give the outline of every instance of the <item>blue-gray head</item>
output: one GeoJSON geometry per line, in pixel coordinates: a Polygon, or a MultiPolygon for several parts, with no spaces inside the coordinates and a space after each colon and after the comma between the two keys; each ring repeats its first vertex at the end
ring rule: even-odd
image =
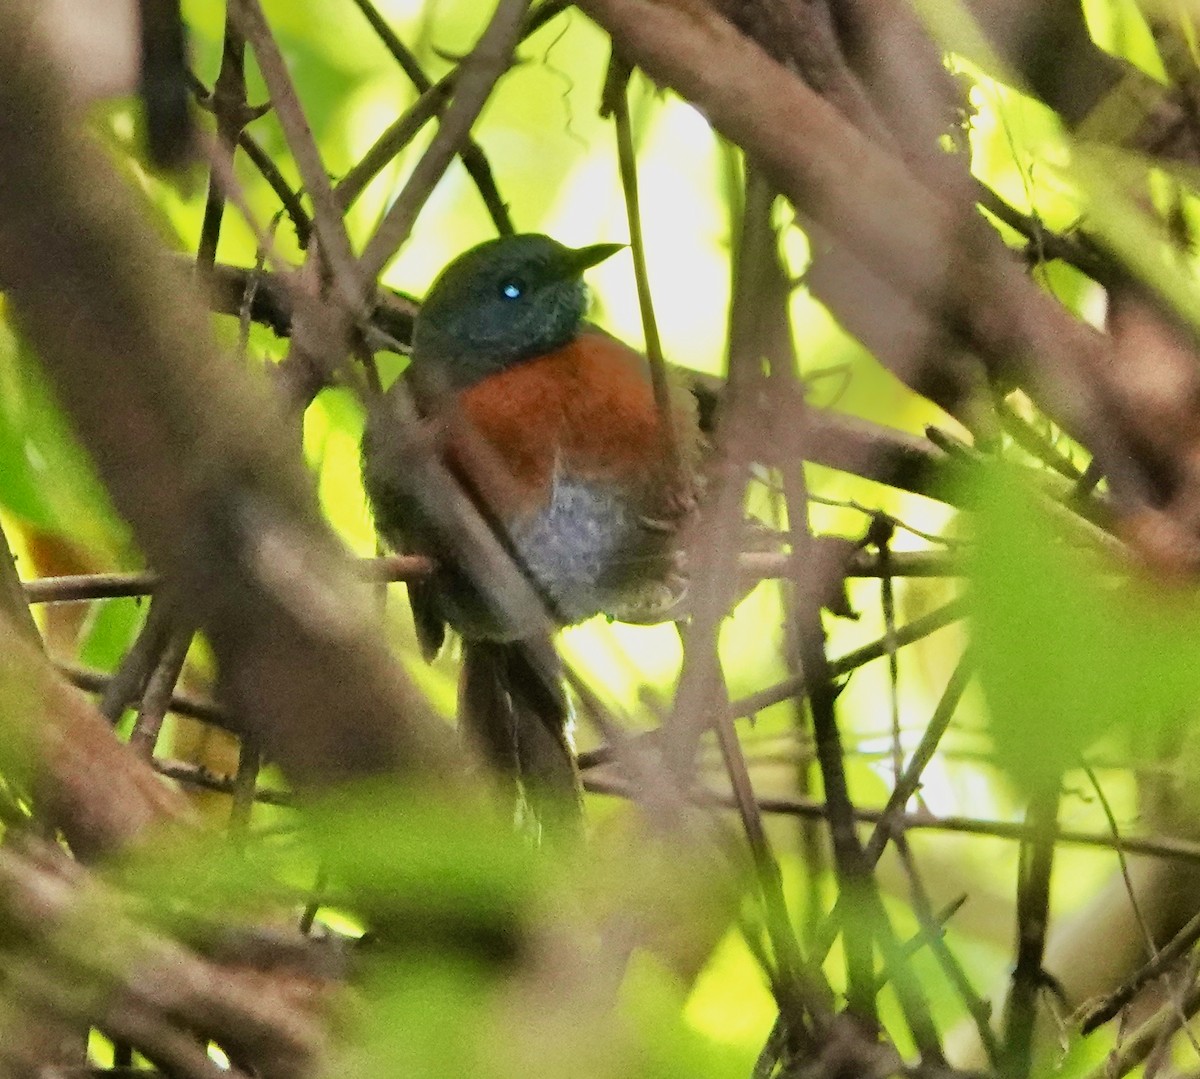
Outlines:
{"type": "Polygon", "coordinates": [[[586,290],[581,273],[621,249],[621,244],[599,244],[577,249],[568,248],[543,234],[518,234],[485,242],[460,255],[445,267],[429,290],[414,326],[413,361],[444,378],[453,388],[462,388],[524,359],[545,354],[569,342],[578,331],[586,306],[586,290]]]}

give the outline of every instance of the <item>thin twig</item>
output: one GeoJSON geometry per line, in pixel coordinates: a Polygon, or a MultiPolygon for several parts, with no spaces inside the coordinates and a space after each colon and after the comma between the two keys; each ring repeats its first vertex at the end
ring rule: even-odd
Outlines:
{"type": "Polygon", "coordinates": [[[894,842],[909,880],[912,906],[923,928],[925,941],[971,1017],[991,1067],[997,1067],[1000,1056],[999,1044],[991,1025],[992,1011],[990,1004],[982,999],[972,985],[962,964],[946,943],[942,929],[949,918],[967,900],[965,895],[951,905],[948,912],[934,913],[928,893],[920,877],[914,856],[905,837],[901,835],[894,842]]]}
{"type": "Polygon", "coordinates": [[[319,238],[322,256],[330,267],[336,287],[352,313],[360,313],[365,305],[364,280],[371,281],[375,277],[362,278],[352,250],[340,207],[334,195],[324,163],[309,126],[290,75],[258,0],[230,0],[230,12],[235,24],[252,48],[270,93],[272,103],[314,208],[313,226],[319,238]]]}
{"type": "Polygon", "coordinates": [[[981,207],[999,220],[1025,237],[1029,242],[1029,249],[1040,261],[1059,259],[1075,267],[1092,279],[1102,283],[1109,282],[1118,276],[1117,268],[1109,262],[1099,250],[1087,242],[1048,229],[1036,215],[1027,215],[1016,209],[982,181],[976,180],[976,200],[981,207]]]}
{"type": "Polygon", "coordinates": [[[130,739],[130,746],[147,760],[153,756],[165,715],[171,708],[174,690],[183,668],[195,629],[187,624],[175,626],[171,629],[162,654],[146,685],[130,739]]]}
{"type": "Polygon", "coordinates": [[[461,66],[451,102],[442,117],[437,134],[414,169],[404,187],[364,249],[360,262],[360,271],[364,280],[374,281],[408,237],[418,214],[455,155],[459,152],[494,86],[507,69],[520,33],[529,0],[499,0],[493,17],[474,49],[461,66]]]}
{"type": "Polygon", "coordinates": [[[1072,483],[1077,484],[1084,472],[1058,449],[1056,445],[1024,417],[1019,414],[1006,399],[998,396],[994,406],[1002,428],[1027,452],[1072,483]]]}
{"type": "MultiPolygon", "coordinates": [[[[345,175],[336,190],[339,203],[347,208],[410,141],[429,119],[438,114],[452,93],[461,70],[460,66],[452,70],[422,93],[416,102],[378,137],[360,160],[345,175]]],[[[530,12],[520,30],[520,40],[527,38],[571,6],[573,0],[546,0],[530,12]]]]}
{"type": "MultiPolygon", "coordinates": [[[[810,1041],[804,1021],[804,1009],[826,1021],[832,1014],[832,996],[817,967],[807,964],[790,918],[778,863],[771,849],[745,760],[728,711],[728,700],[722,684],[722,700],[717,703],[715,722],[717,738],[755,866],[766,915],[766,922],[777,964],[779,1003],[789,1034],[799,1048],[810,1041]]],[[[712,662],[718,664],[715,639],[710,642],[713,651],[712,662]]]]}
{"type": "Polygon", "coordinates": [[[615,126],[619,169],[626,211],[635,281],[651,381],[662,431],[662,441],[670,480],[673,485],[680,482],[683,463],[672,395],[650,288],[641,218],[636,159],[628,100],[628,88],[631,71],[614,51],[610,59],[601,112],[611,112],[615,126]]]}
{"type": "MultiPolygon", "coordinates": [[[[936,816],[924,812],[903,814],[893,821],[893,826],[906,832],[916,830],[987,836],[1016,842],[1029,841],[1033,834],[1030,828],[1020,823],[988,820],[956,815],[936,816]]],[[[1124,836],[1121,841],[1125,852],[1200,865],[1200,843],[1169,836],[1124,836]]],[[[756,799],[762,813],[821,820],[826,817],[827,809],[822,801],[792,797],[760,796],[756,799]]],[[[1051,833],[1054,843],[1113,850],[1114,843],[1110,834],[1056,829],[1051,833]]],[[[627,781],[594,773],[583,777],[584,788],[595,793],[624,798],[634,797],[627,781]]],[[[731,794],[706,789],[691,791],[691,801],[700,805],[737,809],[731,794]]],[[[883,809],[854,808],[854,818],[858,825],[877,824],[883,817],[883,809]]]]}
{"type": "MultiPolygon", "coordinates": [[[[1084,769],[1100,803],[1108,825],[1116,844],[1115,849],[1122,877],[1134,916],[1152,962],[1157,955],[1156,944],[1136,893],[1121,840],[1121,835],[1113,809],[1093,768],[1086,765],[1084,769]]],[[[1195,1052],[1200,1056],[1200,1046],[1187,1018],[1178,1007],[1177,994],[1171,993],[1168,1000],[1176,1007],[1180,1026],[1195,1052]]]]}
{"type": "Polygon", "coordinates": [[[262,753],[252,738],[247,737],[242,739],[239,749],[238,765],[232,788],[232,801],[229,828],[235,842],[243,842],[250,824],[251,814],[257,790],[257,782],[262,763],[262,753]]]}
{"type": "Polygon", "coordinates": [[[918,745],[903,772],[897,779],[883,811],[883,815],[866,846],[867,859],[873,864],[878,861],[890,836],[897,834],[892,831],[891,822],[901,816],[909,800],[918,790],[923,772],[932,759],[949,725],[974,672],[974,665],[967,652],[960,657],[951,675],[918,745]]]}
{"type": "Polygon", "coordinates": [[[1192,985],[1178,1002],[1177,1008],[1162,1008],[1130,1035],[1122,1040],[1121,1044],[1092,1070],[1084,1074],[1083,1079],[1120,1079],[1146,1060],[1154,1048],[1178,1029],[1180,1014],[1191,1019],[1200,1009],[1200,985],[1192,985]]]}
{"type": "Polygon", "coordinates": [[[1146,985],[1168,972],[1172,966],[1190,952],[1200,938],[1200,912],[1191,918],[1166,945],[1159,949],[1152,959],[1132,975],[1116,990],[1104,998],[1086,1005],[1079,1020],[1081,1033],[1088,1034],[1120,1013],[1146,985]]]}
{"type": "MultiPolygon", "coordinates": [[[[150,570],[43,577],[20,582],[29,605],[79,602],[152,595],[161,585],[161,578],[150,570]]],[[[410,582],[428,576],[433,568],[433,561],[425,556],[392,554],[361,559],[357,564],[360,573],[367,580],[388,583],[410,582]]],[[[957,577],[966,573],[962,560],[952,555],[929,551],[893,552],[890,573],[896,577],[957,577]]],[[[739,571],[747,582],[763,581],[788,575],[793,555],[756,551],[743,553],[739,559],[739,571]]],[[[874,578],[882,575],[883,570],[874,554],[864,551],[856,554],[845,569],[848,577],[874,578]]],[[[898,643],[912,643],[902,636],[898,643]]],[[[898,632],[905,635],[907,626],[898,632]]]]}
{"type": "Polygon", "coordinates": [[[148,680],[160,661],[168,642],[178,605],[177,599],[166,587],[153,596],[144,620],[132,645],[126,652],[114,674],[110,676],[102,687],[96,687],[103,693],[98,709],[114,725],[127,708],[144,693],[148,680]]]}
{"type": "MultiPolygon", "coordinates": [[[[300,249],[306,248],[311,230],[311,221],[301,202],[299,194],[293,190],[269,154],[249,132],[243,129],[239,132],[236,146],[243,151],[279,200],[282,208],[292,222],[300,249]]],[[[189,71],[189,81],[193,94],[202,108],[212,109],[212,93],[194,72],[189,71]]]]}
{"type": "MultiPolygon", "coordinates": [[[[210,100],[216,120],[217,139],[231,156],[238,144],[238,139],[249,118],[244,68],[245,42],[233,25],[230,10],[227,6],[221,62],[210,100]]],[[[197,252],[197,266],[209,270],[215,264],[226,196],[213,168],[209,175],[205,206],[197,252]]]]}
{"type": "MultiPolygon", "coordinates": [[[[489,162],[481,146],[472,138],[467,138],[459,152],[464,167],[475,184],[499,235],[511,235],[514,230],[507,206],[500,194],[489,162]]],[[[370,0],[353,0],[381,41],[413,84],[419,94],[423,95],[432,88],[433,84],[414,55],[395,33],[370,0]]]]}
{"type": "MultiPolygon", "coordinates": [[[[243,733],[244,725],[228,712],[214,702],[179,693],[171,695],[168,712],[199,720],[239,736],[243,733]]],[[[55,665],[61,674],[74,686],[88,692],[106,694],[110,693],[119,675],[113,675],[58,660],[55,665]]]]}
{"type": "Polygon", "coordinates": [[[1048,926],[1051,876],[1055,849],[1055,834],[1060,795],[1060,785],[1057,779],[1031,795],[1026,814],[1027,837],[1023,839],[1017,896],[1017,951],[1003,1025],[1003,1048],[1001,1056],[1001,1075],[1008,1079],[1024,1079],[1029,1075],[1033,1060],[1034,1032],[1038,1001],[1047,980],[1042,964],[1048,926]]]}
{"type": "MultiPolygon", "coordinates": [[[[895,632],[895,647],[902,647],[916,642],[964,618],[968,612],[968,602],[960,597],[935,610],[908,623],[895,632]]],[[[805,676],[799,675],[784,680],[769,688],[753,693],[733,702],[732,707],[735,717],[748,716],[807,692],[805,676]]],[[[828,666],[830,677],[839,677],[885,655],[887,650],[887,638],[880,638],[829,662],[828,666]]]]}
{"type": "MultiPolygon", "coordinates": [[[[205,767],[193,763],[155,757],[151,763],[159,774],[181,783],[217,793],[234,795],[236,782],[235,777],[217,775],[205,767]]],[[[291,792],[272,788],[255,787],[253,801],[268,805],[287,808],[294,807],[296,800],[291,792]]]]}

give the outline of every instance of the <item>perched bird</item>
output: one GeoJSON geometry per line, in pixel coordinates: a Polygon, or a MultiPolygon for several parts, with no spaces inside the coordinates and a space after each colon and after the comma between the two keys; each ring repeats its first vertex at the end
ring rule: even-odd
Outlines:
{"type": "Polygon", "coordinates": [[[568,714],[564,692],[531,662],[527,641],[503,621],[453,559],[453,537],[436,535],[421,499],[399,473],[404,463],[386,452],[388,424],[400,422],[399,394],[407,394],[429,425],[442,457],[543,599],[555,624],[572,626],[601,612],[619,620],[660,621],[677,595],[678,530],[694,505],[700,438],[695,401],[684,385],[671,383],[669,426],[657,406],[645,357],[583,320],[588,296],[581,274],[622,248],[608,243],[571,250],[543,234],[522,234],[485,242],[454,259],[434,281],[415,321],[411,363],[368,420],[363,443],[364,483],[380,533],[396,550],[431,555],[438,567],[431,579],[408,586],[419,639],[428,658],[441,647],[446,623],[463,636],[464,650],[459,699],[459,725],[521,792],[543,825],[579,819],[579,781],[565,728],[568,714]]]}

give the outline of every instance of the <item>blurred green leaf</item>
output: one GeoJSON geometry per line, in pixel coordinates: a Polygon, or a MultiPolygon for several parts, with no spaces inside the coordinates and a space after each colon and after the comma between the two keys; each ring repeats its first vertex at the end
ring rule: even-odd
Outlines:
{"type": "Polygon", "coordinates": [[[74,543],[111,561],[127,541],[127,529],[119,520],[87,456],[75,438],[58,407],[34,357],[4,322],[0,320],[0,506],[41,528],[68,538],[74,543]]]}
{"type": "Polygon", "coordinates": [[[78,658],[83,665],[110,671],[115,668],[131,645],[145,615],[146,601],[136,598],[120,598],[93,605],[81,636],[78,658]]]}
{"type": "Polygon", "coordinates": [[[1099,557],[1068,546],[1014,478],[996,471],[979,492],[978,551],[972,574],[975,615],[973,627],[997,757],[1012,779],[1027,790],[1054,779],[1065,769],[1076,765],[1083,750],[1103,735],[1122,727],[1142,738],[1191,709],[1200,693],[1200,670],[1193,658],[1200,641],[1200,604],[1192,590],[1172,592],[1135,578],[1132,566],[1099,563],[1099,557]]]}

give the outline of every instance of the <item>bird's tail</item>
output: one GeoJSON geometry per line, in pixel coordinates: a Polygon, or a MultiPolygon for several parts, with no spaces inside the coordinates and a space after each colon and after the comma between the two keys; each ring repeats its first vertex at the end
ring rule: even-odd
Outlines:
{"type": "MultiPolygon", "coordinates": [[[[575,755],[568,738],[569,706],[558,671],[546,671],[533,662],[531,642],[501,643],[469,639],[464,642],[463,663],[459,686],[459,722],[461,731],[497,776],[503,798],[515,810],[529,810],[545,842],[574,842],[582,829],[582,795],[575,755]]],[[[552,653],[550,649],[538,649],[539,656],[552,653]]]]}

